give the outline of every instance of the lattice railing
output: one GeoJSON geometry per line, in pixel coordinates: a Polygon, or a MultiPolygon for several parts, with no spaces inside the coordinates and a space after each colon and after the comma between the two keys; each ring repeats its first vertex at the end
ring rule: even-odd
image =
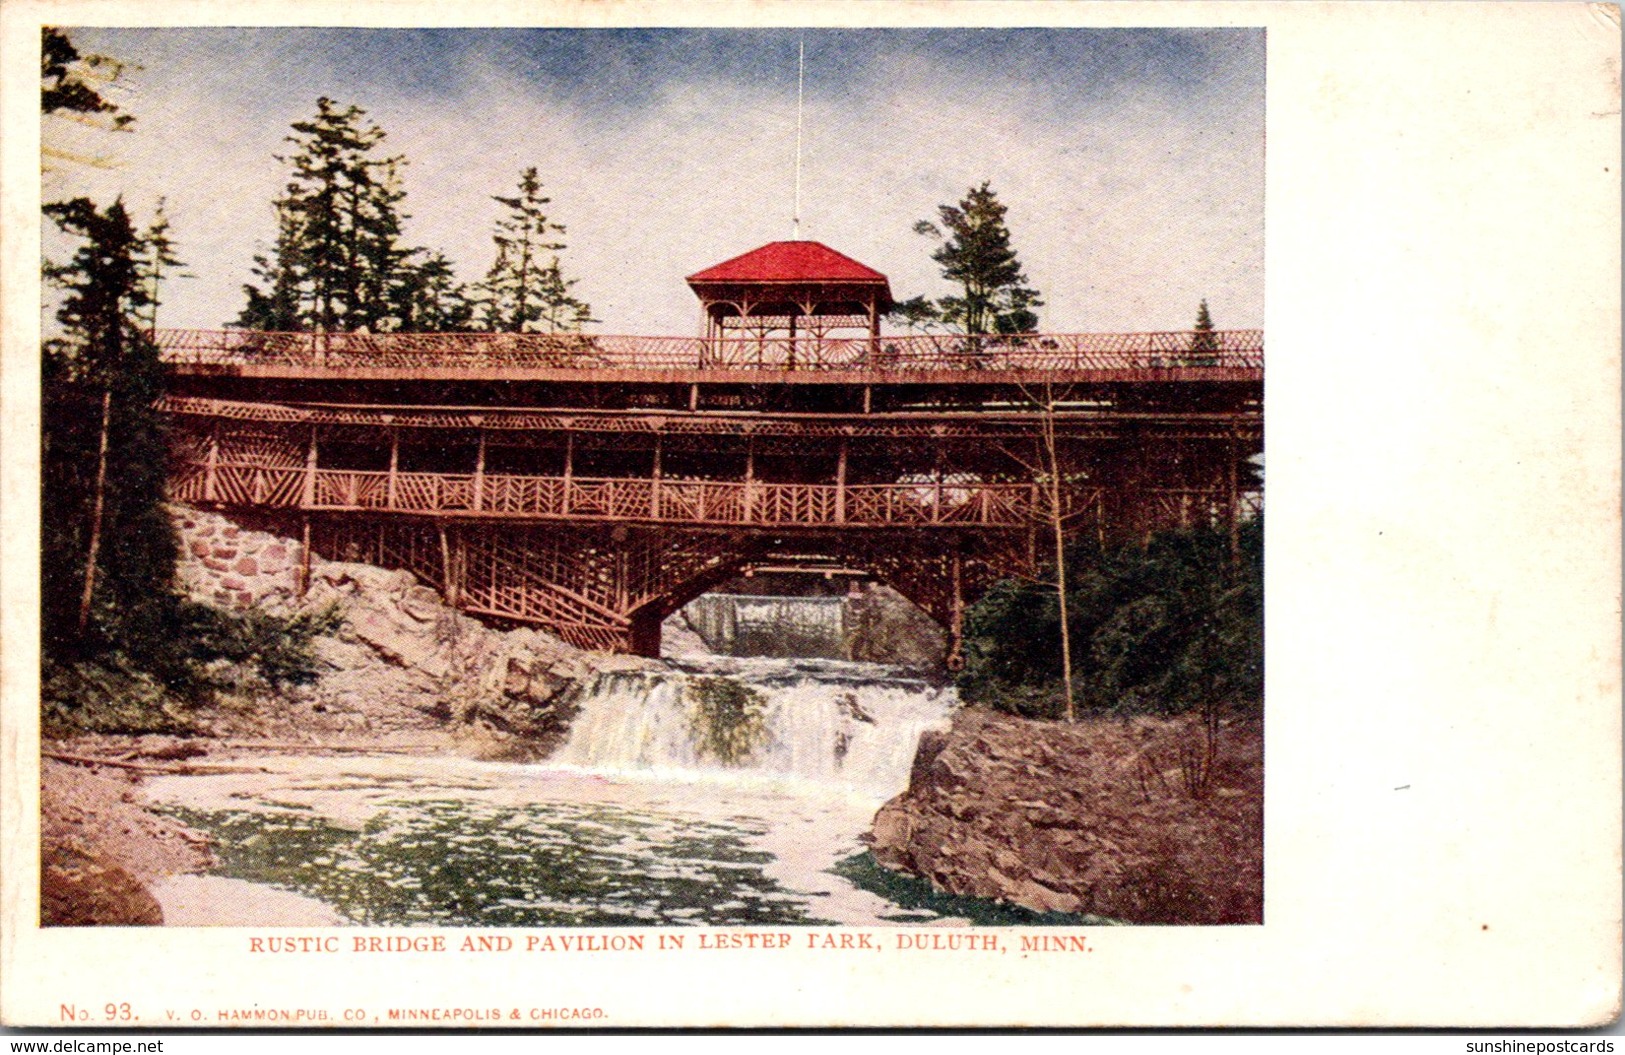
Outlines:
{"type": "Polygon", "coordinates": [[[1025,526],[1039,513],[1037,488],[1031,484],[990,483],[839,485],[826,484],[448,474],[301,468],[179,461],[172,475],[172,494],[176,500],[326,511],[382,511],[402,513],[478,513],[525,518],[633,521],[728,525],[787,525],[918,526],[940,525],[1025,526]]]}
{"type": "Polygon", "coordinates": [[[1179,368],[1263,368],[1263,330],[1173,331],[1125,333],[994,335],[915,334],[883,337],[719,338],[562,334],[401,333],[373,334],[324,333],[268,333],[239,330],[159,330],[154,334],[165,362],[175,365],[267,365],[330,369],[365,367],[400,369],[448,368],[465,369],[607,370],[842,371],[887,372],[980,370],[999,371],[1155,370],[1179,368]]]}

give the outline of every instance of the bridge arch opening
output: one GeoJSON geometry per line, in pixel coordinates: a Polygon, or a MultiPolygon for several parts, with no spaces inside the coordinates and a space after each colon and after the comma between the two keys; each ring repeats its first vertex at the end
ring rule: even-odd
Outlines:
{"type": "Polygon", "coordinates": [[[923,608],[869,569],[837,565],[789,565],[781,561],[738,566],[730,578],[683,592],[682,599],[660,622],[659,654],[669,659],[701,654],[786,658],[817,658],[875,662],[926,669],[940,669],[949,651],[948,629],[923,608]]]}

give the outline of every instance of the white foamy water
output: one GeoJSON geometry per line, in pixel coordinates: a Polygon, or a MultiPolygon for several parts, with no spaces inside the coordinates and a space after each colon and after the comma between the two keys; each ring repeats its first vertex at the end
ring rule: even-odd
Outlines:
{"type": "Polygon", "coordinates": [[[624,672],[602,675],[584,689],[570,736],[552,762],[606,773],[681,773],[725,779],[744,777],[789,778],[882,801],[905,789],[920,736],[930,728],[944,728],[957,699],[953,688],[934,685],[892,667],[836,661],[709,658],[684,662],[663,673],[624,672]],[[704,679],[725,678],[749,688],[759,717],[747,753],[727,763],[707,749],[706,718],[701,707],[704,679]]]}
{"type": "MultiPolygon", "coordinates": [[[[607,674],[585,688],[573,733],[552,761],[530,765],[419,757],[271,757],[255,760],[260,772],[164,777],[148,782],[148,795],[214,835],[224,875],[312,897],[355,923],[507,925],[830,923],[953,923],[936,911],[900,906],[831,870],[858,852],[878,805],[905,787],[920,733],[946,721],[956,702],[953,691],[891,668],[838,661],[708,659],[671,663],[669,672],[607,674]],[[735,766],[721,765],[702,748],[705,727],[695,719],[694,682],[726,676],[756,693],[756,740],[735,766]]],[[[224,911],[216,923],[242,923],[224,911]]]]}

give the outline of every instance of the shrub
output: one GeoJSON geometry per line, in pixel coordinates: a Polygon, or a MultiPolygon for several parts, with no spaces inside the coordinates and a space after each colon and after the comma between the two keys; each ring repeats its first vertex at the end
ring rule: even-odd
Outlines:
{"type": "MultiPolygon", "coordinates": [[[[1252,520],[1241,526],[1239,555],[1232,561],[1227,534],[1210,528],[1157,534],[1146,544],[1104,549],[1091,540],[1078,540],[1067,546],[1068,603],[1077,699],[1081,708],[1129,713],[1176,713],[1200,706],[1255,711],[1262,703],[1262,520],[1252,520]]],[[[1003,581],[966,611],[966,667],[959,677],[960,694],[967,700],[1032,718],[1056,718],[1062,713],[1059,601],[1053,584],[1003,581]]]]}

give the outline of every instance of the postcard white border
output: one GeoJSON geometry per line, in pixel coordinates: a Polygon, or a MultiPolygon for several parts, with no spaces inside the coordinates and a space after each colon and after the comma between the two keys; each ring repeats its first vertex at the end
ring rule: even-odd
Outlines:
{"type": "Polygon", "coordinates": [[[1614,1017],[1620,996],[1620,107],[1618,7],[1581,4],[1004,4],[236,2],[9,2],[0,10],[3,107],[4,416],[0,418],[3,860],[0,876],[0,1012],[7,1024],[58,1024],[60,1004],[132,1003],[150,1026],[166,1010],[272,1007],[604,1007],[603,1025],[1583,1025],[1614,1017]],[[1263,927],[1094,929],[1086,956],[698,952],[652,955],[248,955],[246,930],[37,929],[37,438],[38,122],[31,73],[41,24],[731,25],[1264,25],[1268,33],[1267,901],[1263,927]]]}

